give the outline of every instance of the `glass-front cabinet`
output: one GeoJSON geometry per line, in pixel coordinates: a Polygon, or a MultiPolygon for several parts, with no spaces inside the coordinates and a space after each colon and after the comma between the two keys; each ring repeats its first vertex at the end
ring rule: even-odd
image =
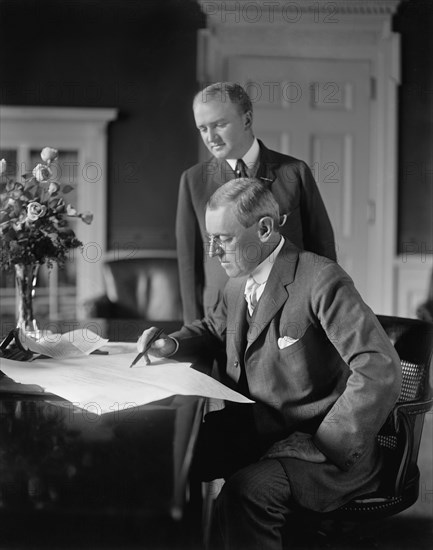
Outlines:
{"type": "MultiPolygon", "coordinates": [[[[68,202],[75,206],[79,212],[91,211],[94,216],[92,224],[87,225],[70,217],[70,225],[84,245],[82,249],[72,250],[64,268],[54,265],[50,270],[44,264],[39,271],[35,304],[37,317],[47,317],[52,320],[81,318],[84,303],[87,299],[103,292],[101,265],[106,246],[106,129],[108,122],[116,118],[116,109],[16,107],[0,107],[0,158],[7,161],[7,175],[20,181],[22,175],[30,172],[41,161],[40,154],[42,147],[49,146],[59,150],[58,159],[51,165],[55,181],[74,187],[68,195],[68,202]]],[[[0,270],[0,315],[5,316],[14,316],[16,311],[14,273],[0,270]]]]}

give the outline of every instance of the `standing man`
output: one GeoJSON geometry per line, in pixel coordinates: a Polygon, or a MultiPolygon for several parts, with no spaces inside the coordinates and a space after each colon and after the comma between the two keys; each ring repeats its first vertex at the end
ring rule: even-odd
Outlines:
{"type": "MultiPolygon", "coordinates": [[[[218,259],[229,277],[222,299],[213,312],[167,337],[163,336],[151,346],[152,353],[181,360],[206,360],[224,346],[228,360],[220,376],[222,382],[254,400],[254,405],[227,404],[224,410],[208,414],[203,424],[197,448],[196,472],[205,480],[224,477],[226,481],[215,505],[213,542],[217,549],[281,550],[283,530],[289,513],[299,507],[320,512],[331,511],[357,496],[378,490],[382,475],[382,459],[376,436],[398,398],[401,380],[400,360],[376,317],[357,292],[350,278],[337,263],[310,252],[300,251],[279,232],[280,212],[274,196],[258,179],[238,179],[221,186],[209,200],[205,217],[210,256],[218,259]]],[[[143,350],[156,328],[144,331],[137,348],[143,350]]]]}
{"type": "Polygon", "coordinates": [[[252,104],[248,95],[240,85],[228,82],[220,82],[207,87],[196,95],[193,102],[193,109],[195,121],[204,143],[213,156],[211,160],[196,165],[182,173],[179,192],[176,225],[177,250],[184,318],[184,322],[191,322],[212,310],[221,298],[227,277],[216,258],[206,258],[204,248],[206,242],[205,217],[205,206],[211,195],[223,184],[236,177],[255,177],[271,189],[279,205],[282,218],[285,222],[281,230],[282,234],[298,247],[332,259],[336,260],[334,235],[326,210],[310,169],[303,161],[270,150],[254,136],[252,104]]]}

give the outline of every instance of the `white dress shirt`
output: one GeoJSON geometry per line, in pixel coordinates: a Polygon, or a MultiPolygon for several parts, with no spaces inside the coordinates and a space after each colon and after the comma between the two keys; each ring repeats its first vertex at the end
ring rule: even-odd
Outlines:
{"type": "MultiPolygon", "coordinates": [[[[257,306],[257,304],[264,291],[268,278],[274,263],[280,251],[283,246],[285,240],[281,235],[280,241],[278,245],[270,255],[254,269],[247,280],[247,283],[245,289],[245,295],[247,303],[251,304],[247,298],[247,289],[251,287],[251,283],[250,279],[252,279],[259,285],[255,291],[255,302],[257,306]]],[[[249,304],[249,309],[250,315],[252,315],[252,311],[249,304]]]]}
{"type": "MultiPolygon", "coordinates": [[[[253,144],[247,152],[242,158],[242,159],[247,167],[249,177],[254,177],[257,172],[259,160],[260,149],[257,138],[254,138],[253,144]]],[[[238,159],[226,159],[231,168],[235,171],[236,165],[238,159]]]]}

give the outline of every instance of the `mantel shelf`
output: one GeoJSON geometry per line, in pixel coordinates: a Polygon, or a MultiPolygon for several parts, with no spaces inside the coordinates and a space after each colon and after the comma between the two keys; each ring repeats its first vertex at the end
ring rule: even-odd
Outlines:
{"type": "Polygon", "coordinates": [[[13,120],[24,120],[29,122],[42,121],[57,121],[66,120],[74,122],[81,122],[85,121],[92,122],[108,122],[115,119],[118,113],[117,109],[111,108],[86,108],[64,107],[33,107],[11,106],[0,106],[0,121],[13,120]]]}

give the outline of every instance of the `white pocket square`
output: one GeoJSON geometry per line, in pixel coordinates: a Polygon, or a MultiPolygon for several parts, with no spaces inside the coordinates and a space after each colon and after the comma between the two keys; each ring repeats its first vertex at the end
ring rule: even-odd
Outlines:
{"type": "Polygon", "coordinates": [[[296,339],[289,337],[291,336],[286,336],[278,338],[278,341],[277,341],[279,349],[283,349],[288,347],[292,345],[298,341],[300,339],[296,339]]]}

